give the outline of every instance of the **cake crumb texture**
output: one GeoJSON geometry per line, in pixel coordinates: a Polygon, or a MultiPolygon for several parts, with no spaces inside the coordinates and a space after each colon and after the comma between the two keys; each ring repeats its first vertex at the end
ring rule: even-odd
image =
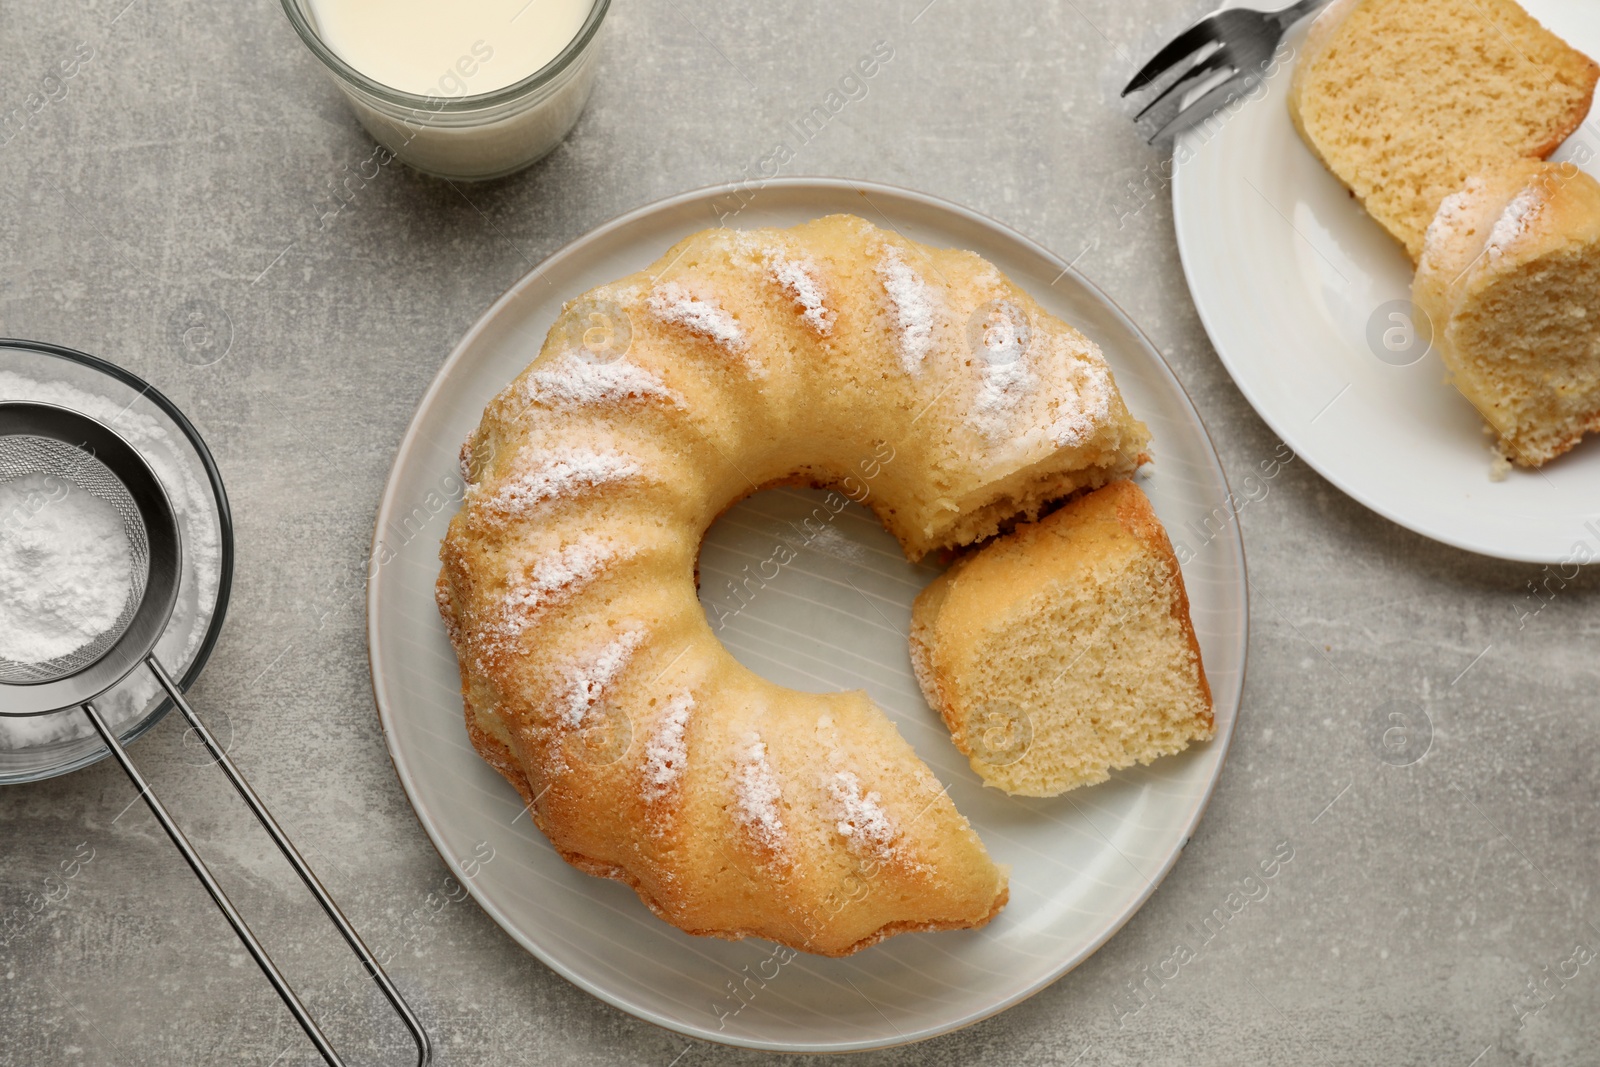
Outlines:
{"type": "Polygon", "coordinates": [[[1405,246],[1414,263],[1421,258],[1425,233],[1445,198],[1463,187],[1469,176],[1517,158],[1547,158],[1582,123],[1589,110],[1600,66],[1546,29],[1512,0],[1337,0],[1314,23],[1305,40],[1290,88],[1289,105],[1293,122],[1310,148],[1354,193],[1370,214],[1405,246]]]}
{"type": "Polygon", "coordinates": [[[1474,176],[1447,204],[1452,218],[1431,228],[1413,286],[1413,304],[1431,320],[1436,346],[1454,385],[1485,419],[1503,460],[1494,464],[1503,474],[1504,462],[1527,468],[1540,466],[1575,447],[1585,434],[1600,432],[1600,182],[1575,166],[1520,159],[1474,176]]]}
{"type": "Polygon", "coordinates": [[[1179,565],[1145,494],[1130,481],[1120,481],[1076,499],[1038,522],[1027,524],[961,560],[919,595],[913,612],[912,655],[922,689],[985,784],[1019,795],[1045,797],[1104,781],[1112,770],[1151,762],[1214,735],[1212,702],[1179,565]]]}

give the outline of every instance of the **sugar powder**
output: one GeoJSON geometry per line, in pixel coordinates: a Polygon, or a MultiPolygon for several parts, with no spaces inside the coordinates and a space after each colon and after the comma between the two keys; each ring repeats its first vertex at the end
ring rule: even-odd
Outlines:
{"type": "Polygon", "coordinates": [[[120,515],[110,503],[53,475],[38,473],[0,483],[0,657],[15,663],[35,664],[64,657],[99,639],[119,621],[133,589],[133,552],[120,515]]]}

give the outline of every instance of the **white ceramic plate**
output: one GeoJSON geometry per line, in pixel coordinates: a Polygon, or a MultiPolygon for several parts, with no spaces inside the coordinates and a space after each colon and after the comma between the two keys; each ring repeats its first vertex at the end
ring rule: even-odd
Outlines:
{"type": "MultiPolygon", "coordinates": [[[[1516,470],[1502,483],[1489,480],[1490,455],[1479,415],[1446,381],[1437,352],[1406,355],[1406,318],[1412,273],[1408,257],[1309,152],[1290,123],[1286,101],[1292,63],[1266,82],[1255,99],[1185,135],[1175,153],[1174,212],[1179,248],[1193,298],[1214,346],[1242,392],[1277,434],[1323,476],[1370,509],[1425,536],[1475,552],[1515,560],[1556,563],[1571,559],[1576,541],[1600,550],[1600,499],[1600,442],[1592,439],[1537,472],[1516,470]]],[[[1524,0],[1524,6],[1550,28],[1590,55],[1600,55],[1600,6],[1589,0],[1524,0]]],[[[1567,158],[1579,143],[1591,149],[1590,170],[1600,172],[1600,133],[1591,121],[1555,157],[1567,158]]],[[[1297,51],[1310,20],[1288,38],[1297,51]]]]}
{"type": "MultiPolygon", "coordinates": [[[[718,210],[740,203],[725,189],[691,193],[650,206],[605,225],[553,256],[497,302],[459,344],[428,391],[398,452],[377,520],[378,566],[369,590],[369,638],[376,699],[395,766],[424,827],[485,910],[520,944],[580,987],[630,1013],[685,1034],[743,1046],[786,1051],[844,1051],[921,1040],[974,1022],[1030,996],[1087,957],[1130,917],[1174,863],[1206,803],[1228,748],[1241,690],[1247,627],[1243,557],[1235,523],[1226,521],[1228,493],[1222,470],[1195,410],[1157,353],[1115,306],[1048,252],[982,216],[914,193],[839,181],[799,179],[768,184],[728,224],[786,226],[833,212],[854,212],[923,242],[976,250],[1102,346],[1132,409],[1151,425],[1156,460],[1144,486],[1184,554],[1194,619],[1216,700],[1218,738],[1181,755],[1054,801],[1026,801],[983,789],[916,688],[904,638],[913,597],[936,571],[907,564],[892,539],[863,511],[849,508],[720,632],[736,657],[773,680],[805,690],[863,688],[892,715],[1000,861],[1012,865],[1011,902],[981,931],[900,936],[842,961],[801,956],[779,967],[768,943],[732,943],[688,936],[650,915],[630,889],[569,868],[530,824],[518,795],[473,752],[464,731],[456,663],[433,604],[438,541],[461,493],[457,453],[486,401],[534,357],[564,298],[645,267],[681,237],[719,222],[718,210]],[[729,989],[748,974],[767,977],[753,995],[736,998],[729,989]]],[[[771,554],[793,519],[825,494],[779,491],[756,496],[728,512],[712,530],[702,556],[702,598],[713,599],[726,577],[771,554]]]]}

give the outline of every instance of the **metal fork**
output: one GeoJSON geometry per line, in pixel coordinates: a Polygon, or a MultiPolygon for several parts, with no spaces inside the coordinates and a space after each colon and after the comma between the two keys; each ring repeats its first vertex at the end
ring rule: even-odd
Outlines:
{"type": "Polygon", "coordinates": [[[1240,8],[1221,9],[1201,19],[1158,52],[1123,89],[1122,96],[1147,89],[1191,55],[1209,49],[1203,56],[1151,101],[1133,119],[1138,124],[1155,111],[1157,127],[1148,142],[1178,134],[1248,92],[1262,79],[1288,29],[1307,15],[1325,6],[1330,0],[1301,0],[1282,10],[1266,12],[1240,8]],[[1183,102],[1184,93],[1225,72],[1227,76],[1186,107],[1183,102]]]}

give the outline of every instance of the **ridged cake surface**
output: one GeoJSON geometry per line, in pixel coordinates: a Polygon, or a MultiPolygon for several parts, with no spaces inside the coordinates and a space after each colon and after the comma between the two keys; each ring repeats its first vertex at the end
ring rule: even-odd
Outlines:
{"type": "Polygon", "coordinates": [[[788,230],[709,230],[685,239],[649,268],[569,302],[532,365],[491,402],[462,453],[471,487],[442,544],[438,600],[461,666],[468,732],[479,752],[523,794],[535,823],[579,869],[626,881],[659,916],[693,934],[764,937],[808,952],[842,956],[897,932],[982,926],[1007,900],[1006,878],[937,779],[865,693],[800,694],[768,682],[736,662],[715,637],[696,595],[696,561],[703,533],[726,507],[761,488],[783,484],[835,486],[872,509],[911,557],[980,539],[1060,498],[1129,474],[1144,460],[1149,434],[1128,412],[1099,350],[972,253],[923,247],[852,216],[831,216],[788,230]]]}

